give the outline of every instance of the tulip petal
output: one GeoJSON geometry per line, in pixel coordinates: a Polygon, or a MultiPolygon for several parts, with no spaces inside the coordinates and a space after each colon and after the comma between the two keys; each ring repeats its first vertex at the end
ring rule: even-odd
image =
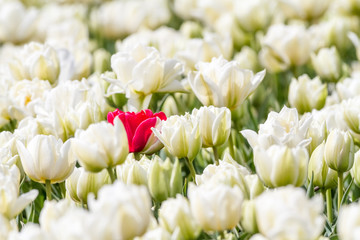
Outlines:
{"type": "Polygon", "coordinates": [[[145,146],[152,133],[152,132],[151,128],[156,126],[157,119],[158,118],[154,117],[146,120],[139,124],[139,125],[136,130],[136,131],[132,140],[132,151],[135,152],[140,152],[145,146]]]}

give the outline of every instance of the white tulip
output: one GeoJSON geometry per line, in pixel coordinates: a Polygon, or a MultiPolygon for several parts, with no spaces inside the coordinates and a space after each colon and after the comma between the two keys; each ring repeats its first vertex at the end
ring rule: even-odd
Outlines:
{"type": "Polygon", "coordinates": [[[127,136],[125,129],[119,118],[114,118],[114,125],[106,122],[102,122],[93,124],[88,127],[87,130],[80,130],[76,132],[74,139],[71,139],[72,143],[72,150],[80,163],[87,171],[98,172],[105,168],[111,168],[124,162],[129,152],[127,136]]]}
{"type": "Polygon", "coordinates": [[[38,11],[33,7],[28,8],[23,5],[21,1],[2,1],[0,4],[0,42],[5,42],[22,43],[28,41],[29,39],[35,31],[36,27],[36,21],[38,17],[38,11]]]}
{"type": "Polygon", "coordinates": [[[211,164],[207,165],[202,174],[196,176],[196,181],[197,185],[201,185],[209,183],[215,184],[225,184],[231,187],[236,186],[240,188],[245,198],[249,198],[249,190],[245,180],[246,176],[250,175],[250,172],[246,168],[242,166],[232,159],[230,155],[227,153],[224,157],[224,159],[219,161],[219,165],[211,164]]]}
{"type": "Polygon", "coordinates": [[[352,137],[349,132],[345,132],[338,129],[333,129],[330,133],[327,138],[325,145],[325,160],[328,166],[339,173],[347,172],[352,168],[354,161],[354,147],[355,149],[354,143],[352,137]]]}
{"type": "Polygon", "coordinates": [[[346,123],[346,124],[351,131],[357,134],[360,134],[360,111],[357,107],[360,102],[360,97],[356,97],[352,98],[342,102],[342,109],[343,117],[346,123]]]}
{"type": "Polygon", "coordinates": [[[183,71],[183,67],[181,63],[176,60],[170,59],[164,59],[156,49],[152,47],[147,47],[137,44],[136,46],[119,52],[115,54],[111,57],[111,66],[117,77],[117,79],[112,79],[104,77],[104,79],[110,82],[111,84],[108,89],[108,94],[120,93],[126,93],[126,97],[129,98],[129,105],[137,110],[147,108],[150,100],[153,93],[160,92],[169,92],[184,91],[184,89],[178,80],[183,71]]]}
{"type": "Polygon", "coordinates": [[[62,140],[50,135],[37,135],[27,143],[26,147],[21,141],[17,141],[16,145],[18,150],[22,165],[25,172],[31,179],[37,182],[44,183],[48,180],[52,183],[56,183],[64,181],[68,177],[69,177],[73,170],[75,165],[75,161],[70,152],[70,141],[62,142],[62,140]]]}
{"type": "Polygon", "coordinates": [[[108,174],[105,169],[97,173],[87,172],[84,168],[80,167],[81,168],[74,168],[73,172],[66,181],[65,184],[67,192],[70,195],[71,199],[78,203],[87,204],[87,198],[88,194],[93,193],[96,198],[98,190],[105,184],[110,184],[110,179],[108,174]]]}
{"type": "Polygon", "coordinates": [[[343,100],[353,98],[358,96],[359,94],[360,96],[360,78],[356,77],[352,77],[350,78],[346,78],[342,81],[337,83],[336,86],[336,92],[340,99],[341,100],[343,100]]]}
{"type": "Polygon", "coordinates": [[[60,65],[58,56],[56,51],[50,46],[46,44],[44,45],[35,42],[31,42],[23,47],[23,48],[19,55],[9,62],[9,68],[11,73],[16,80],[25,80],[23,79],[31,80],[35,78],[42,80],[48,80],[52,85],[56,82],[58,78],[60,70],[60,65]]]}
{"type": "Polygon", "coordinates": [[[11,220],[11,221],[1,214],[0,215],[0,239],[8,239],[11,237],[12,233],[17,233],[18,229],[16,222],[16,220],[11,220]]]}
{"type": "Polygon", "coordinates": [[[117,180],[113,185],[109,185],[105,186],[99,190],[97,200],[93,199],[89,199],[88,203],[89,209],[93,216],[92,216],[94,225],[93,227],[95,232],[101,233],[100,237],[108,236],[108,239],[132,239],[137,236],[140,236],[145,233],[150,222],[151,212],[151,199],[145,186],[127,185],[117,180]]]}
{"type": "Polygon", "coordinates": [[[265,75],[265,71],[264,70],[255,74],[250,70],[240,68],[239,63],[235,61],[227,61],[222,57],[217,58],[213,58],[211,62],[200,62],[196,65],[198,71],[189,73],[188,77],[190,85],[195,94],[202,104],[206,106],[213,105],[217,107],[227,107],[230,109],[234,109],[240,105],[256,89],[263,79],[265,75]]]}
{"type": "Polygon", "coordinates": [[[316,195],[312,199],[308,199],[304,190],[299,188],[289,186],[287,187],[279,188],[265,192],[256,198],[255,202],[257,225],[260,233],[266,238],[271,239],[313,240],[317,240],[323,231],[325,222],[325,219],[323,215],[323,202],[320,196],[316,195]]]}
{"type": "Polygon", "coordinates": [[[211,62],[213,58],[218,58],[222,55],[224,59],[231,59],[233,51],[233,43],[232,39],[230,35],[222,36],[216,33],[204,32],[202,38],[197,38],[189,39],[181,44],[183,47],[176,52],[175,57],[185,63],[186,67],[184,72],[187,74],[197,68],[197,63],[202,62],[211,62]]]}
{"type": "Polygon", "coordinates": [[[127,158],[123,164],[119,165],[116,167],[117,177],[118,179],[127,184],[132,184],[148,186],[148,170],[152,161],[146,157],[146,155],[143,156],[139,161],[134,159],[134,158],[133,154],[129,154],[127,158]]]}
{"type": "Polygon", "coordinates": [[[186,198],[179,194],[175,197],[177,198],[168,199],[162,203],[161,207],[159,210],[159,222],[162,227],[172,234],[176,236],[176,239],[196,239],[200,233],[201,230],[199,225],[195,220],[193,215],[191,211],[189,202],[186,198]]]}
{"type": "Polygon", "coordinates": [[[327,95],[327,85],[321,83],[320,79],[317,77],[311,80],[308,75],[302,75],[297,79],[293,78],[290,84],[289,89],[288,99],[291,107],[293,107],[297,109],[299,113],[311,112],[312,109],[321,109],[325,104],[326,99],[327,95]]]}
{"type": "Polygon", "coordinates": [[[328,167],[325,160],[325,142],[323,142],[314,150],[312,154],[309,162],[308,171],[308,178],[310,181],[313,176],[313,182],[314,186],[317,186],[323,189],[334,188],[337,186],[337,180],[338,176],[337,172],[328,167]]]}
{"type": "Polygon", "coordinates": [[[311,42],[310,36],[305,27],[298,25],[286,25],[278,24],[271,26],[264,37],[262,44],[263,47],[259,54],[260,60],[267,70],[274,72],[278,72],[283,71],[287,69],[291,66],[297,66],[305,64],[309,60],[311,51],[311,42]]]}
{"type": "Polygon", "coordinates": [[[22,80],[17,82],[10,88],[9,95],[10,98],[13,103],[9,108],[9,113],[13,119],[19,121],[28,116],[35,116],[35,108],[43,103],[40,102],[45,100],[45,95],[51,88],[50,82],[39,80],[40,79],[35,79],[31,81],[27,80],[22,80]]]}
{"type": "Polygon", "coordinates": [[[266,186],[272,187],[276,187],[285,186],[291,184],[298,187],[303,185],[305,183],[307,175],[307,170],[309,158],[307,150],[303,147],[290,148],[286,146],[274,145],[265,150],[259,147],[254,147],[254,162],[256,169],[257,173],[266,186]]]}
{"type": "Polygon", "coordinates": [[[261,0],[249,1],[243,0],[233,2],[235,6],[234,9],[235,15],[241,27],[247,31],[251,32],[255,32],[259,30],[265,30],[271,24],[273,16],[274,16],[275,4],[272,2],[261,0]]]}
{"type": "Polygon", "coordinates": [[[282,12],[284,13],[286,17],[290,19],[292,18],[296,18],[304,20],[309,21],[316,19],[322,16],[326,11],[330,5],[331,1],[322,1],[302,0],[281,0],[280,3],[280,7],[282,8],[282,12]]]}
{"type": "MultiPolygon", "coordinates": [[[[33,189],[28,192],[23,194],[19,196],[20,180],[20,172],[18,168],[14,165],[11,167],[4,165],[0,163],[0,223],[2,217],[6,217],[10,220],[14,218],[22,211],[23,211],[26,206],[36,198],[38,194],[38,190],[33,189]]],[[[0,231],[0,237],[1,235],[1,229],[0,231]]]]}
{"type": "Polygon", "coordinates": [[[152,128],[155,135],[164,145],[167,150],[174,156],[181,158],[188,158],[191,162],[196,156],[201,148],[202,141],[199,128],[199,121],[193,116],[187,113],[186,112],[185,116],[176,116],[178,115],[171,116],[165,121],[161,121],[160,129],[152,128]]]}
{"type": "Polygon", "coordinates": [[[246,138],[253,149],[257,146],[265,149],[269,148],[272,144],[285,145],[291,147],[302,146],[306,147],[311,141],[307,136],[308,129],[311,122],[312,118],[310,114],[306,114],[299,118],[297,110],[294,108],[287,108],[285,105],[279,113],[275,112],[270,112],[266,121],[262,124],[260,124],[258,133],[252,130],[244,130],[240,133],[246,138]]]}
{"type": "Polygon", "coordinates": [[[235,227],[239,223],[241,215],[241,208],[244,197],[241,190],[237,186],[233,187],[221,184],[217,185],[209,184],[205,184],[198,186],[192,185],[189,186],[188,195],[190,201],[191,209],[196,220],[204,231],[219,231],[231,229],[235,227]]]}
{"type": "Polygon", "coordinates": [[[222,108],[217,108],[213,106],[208,107],[202,107],[199,109],[194,109],[191,114],[199,119],[199,123],[200,133],[202,137],[202,147],[208,147],[219,146],[225,143],[228,139],[230,134],[231,128],[231,113],[229,109],[224,107],[222,108]]]}
{"type": "Polygon", "coordinates": [[[316,56],[313,52],[311,55],[311,61],[314,68],[317,74],[323,79],[324,79],[337,82],[341,76],[341,68],[342,66],[340,57],[337,50],[335,46],[334,46],[330,48],[324,48],[320,49],[316,56]]]}
{"type": "Polygon", "coordinates": [[[357,240],[359,236],[360,232],[360,206],[358,201],[357,203],[353,203],[347,206],[343,206],[340,210],[340,211],[337,224],[338,233],[341,240],[357,240]]]}

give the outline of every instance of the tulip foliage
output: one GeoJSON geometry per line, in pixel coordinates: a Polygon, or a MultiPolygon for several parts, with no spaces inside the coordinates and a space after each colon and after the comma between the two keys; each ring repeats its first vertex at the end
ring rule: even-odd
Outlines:
{"type": "Polygon", "coordinates": [[[0,239],[32,239],[141,240],[154,239],[325,240],[358,240],[360,230],[360,2],[352,0],[315,1],[311,0],[130,0],[53,0],[0,0],[0,239]]]}

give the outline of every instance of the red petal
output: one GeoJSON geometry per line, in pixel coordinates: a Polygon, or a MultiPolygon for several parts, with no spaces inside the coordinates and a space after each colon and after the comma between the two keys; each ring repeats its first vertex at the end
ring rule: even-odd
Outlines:
{"type": "Polygon", "coordinates": [[[132,143],[133,148],[133,152],[140,152],[145,147],[148,140],[152,133],[151,127],[155,127],[157,120],[157,119],[155,116],[144,121],[140,124],[136,130],[132,143]]]}
{"type": "Polygon", "coordinates": [[[162,120],[167,120],[167,118],[165,114],[166,113],[160,112],[156,113],[153,115],[156,117],[158,117],[162,120]]]}
{"type": "Polygon", "coordinates": [[[114,119],[116,116],[120,116],[118,115],[125,113],[123,112],[118,109],[114,110],[116,111],[110,112],[107,114],[107,119],[109,123],[113,124],[114,119]]]}

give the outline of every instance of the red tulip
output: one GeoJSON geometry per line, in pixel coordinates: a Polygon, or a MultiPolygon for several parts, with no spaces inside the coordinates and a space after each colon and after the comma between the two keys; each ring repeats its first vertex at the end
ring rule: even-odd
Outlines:
{"type": "Polygon", "coordinates": [[[151,129],[161,122],[161,120],[165,120],[167,119],[166,115],[162,112],[157,113],[153,113],[150,109],[143,110],[137,113],[131,112],[123,112],[117,109],[113,112],[108,112],[107,119],[109,123],[113,124],[114,118],[117,117],[121,120],[125,128],[127,134],[129,145],[129,152],[140,152],[144,153],[149,154],[153,153],[159,150],[163,147],[162,143],[156,138],[151,129]]]}

